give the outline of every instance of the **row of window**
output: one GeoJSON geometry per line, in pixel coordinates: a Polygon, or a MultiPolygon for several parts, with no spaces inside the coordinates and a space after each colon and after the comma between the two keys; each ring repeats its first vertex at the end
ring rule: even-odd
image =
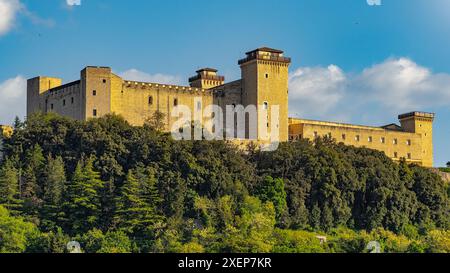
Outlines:
{"type": "MultiPolygon", "coordinates": [[[[360,135],[356,135],[354,139],[356,142],[360,142],[361,141],[361,137],[360,135]]],[[[369,143],[373,143],[374,142],[374,138],[371,136],[370,135],[367,139],[367,140],[369,143]]],[[[386,142],[386,138],[384,137],[380,137],[380,143],[385,144],[386,142]]],[[[394,145],[398,145],[398,140],[399,139],[395,138],[391,141],[394,145]]],[[[344,141],[348,140],[347,139],[347,135],[342,133],[341,138],[344,141]]],[[[407,140],[406,143],[406,145],[410,146],[412,145],[412,141],[411,140],[407,140]]],[[[314,132],[314,136],[316,139],[319,135],[318,134],[318,132],[314,132]]],[[[330,138],[332,138],[332,133],[328,133],[327,136],[330,138]]]]}
{"type": "MultiPolygon", "coordinates": [[[[412,158],[412,154],[411,153],[407,153],[406,159],[411,160],[412,158]]],[[[399,157],[397,152],[394,152],[393,157],[393,158],[398,159],[399,157]]]]}
{"type": "MultiPolygon", "coordinates": [[[[63,99],[62,103],[64,107],[65,105],[66,107],[66,99],[63,99]]],[[[54,105],[52,102],[50,105],[50,109],[52,110],[54,109],[54,105]]],[[[71,104],[74,104],[74,97],[71,97],[71,104]]]]}

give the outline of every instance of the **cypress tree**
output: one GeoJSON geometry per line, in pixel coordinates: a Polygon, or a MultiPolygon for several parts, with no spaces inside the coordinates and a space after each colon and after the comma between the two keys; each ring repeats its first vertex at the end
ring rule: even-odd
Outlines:
{"type": "Polygon", "coordinates": [[[100,195],[99,193],[104,184],[100,179],[100,174],[93,169],[93,159],[92,157],[84,163],[80,161],[75,169],[71,183],[67,186],[67,197],[64,204],[65,212],[68,217],[68,223],[70,230],[74,233],[79,233],[88,231],[97,226],[100,216],[101,208],[100,199],[100,195]]]}
{"type": "Polygon", "coordinates": [[[6,159],[3,163],[2,167],[0,169],[0,205],[2,205],[6,208],[13,214],[18,214],[21,208],[21,203],[19,191],[18,170],[14,166],[13,162],[9,159],[6,159]]]}
{"type": "Polygon", "coordinates": [[[65,191],[66,184],[66,180],[65,169],[63,159],[59,156],[54,158],[49,155],[47,159],[47,164],[44,170],[44,175],[43,196],[44,204],[41,216],[44,226],[48,229],[52,230],[61,224],[64,217],[64,213],[61,208],[63,200],[63,195],[65,191]]]}
{"type": "Polygon", "coordinates": [[[120,195],[117,199],[117,207],[115,221],[120,229],[137,235],[141,235],[150,229],[152,225],[160,219],[160,216],[157,212],[157,207],[161,201],[155,185],[155,179],[153,175],[147,171],[142,169],[132,170],[128,172],[126,180],[120,191],[120,195]]]}

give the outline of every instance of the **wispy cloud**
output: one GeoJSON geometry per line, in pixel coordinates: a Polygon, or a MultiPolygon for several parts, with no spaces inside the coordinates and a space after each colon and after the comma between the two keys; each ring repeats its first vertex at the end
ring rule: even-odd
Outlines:
{"type": "Polygon", "coordinates": [[[1,36],[9,32],[14,26],[16,19],[18,13],[23,7],[19,0],[0,0],[0,36],[1,36]]]}
{"type": "Polygon", "coordinates": [[[69,6],[80,6],[82,2],[81,0],[66,0],[66,4],[69,6]]]}
{"type": "Polygon", "coordinates": [[[54,26],[54,21],[50,19],[46,19],[42,18],[33,12],[29,10],[23,3],[18,0],[0,0],[0,36],[4,35],[11,31],[16,24],[17,19],[20,13],[21,14],[30,20],[33,24],[38,25],[42,25],[48,27],[54,26]]]}
{"type": "Polygon", "coordinates": [[[11,78],[4,81],[0,83],[0,124],[11,124],[16,115],[22,118],[25,116],[26,106],[26,88],[27,84],[25,78],[21,76],[16,76],[15,78],[11,78]]]}
{"type": "Polygon", "coordinates": [[[176,85],[180,85],[182,81],[181,77],[177,76],[157,73],[158,74],[150,74],[140,71],[136,69],[129,69],[129,70],[119,73],[120,76],[126,80],[135,81],[147,82],[160,83],[171,84],[176,85]]]}
{"type": "Polygon", "coordinates": [[[375,121],[377,117],[382,118],[388,115],[393,115],[408,111],[435,109],[441,107],[450,107],[450,74],[437,74],[407,58],[390,58],[381,63],[376,64],[357,73],[346,73],[334,64],[328,67],[300,68],[291,73],[290,80],[290,100],[291,114],[295,115],[331,119],[335,117],[349,116],[363,120],[367,114],[367,120],[375,121]]]}

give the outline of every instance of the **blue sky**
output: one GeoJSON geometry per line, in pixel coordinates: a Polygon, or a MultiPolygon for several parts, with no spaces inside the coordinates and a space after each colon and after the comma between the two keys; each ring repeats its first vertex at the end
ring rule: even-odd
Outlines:
{"type": "Polygon", "coordinates": [[[187,79],[198,68],[205,66],[215,67],[230,80],[239,78],[238,60],[246,51],[263,45],[282,49],[292,58],[290,88],[290,115],[313,119],[330,120],[375,125],[397,122],[397,114],[417,110],[428,111],[437,113],[435,125],[435,153],[436,165],[443,165],[450,160],[450,144],[448,140],[450,133],[450,38],[450,0],[381,0],[381,6],[369,6],[366,0],[293,0],[266,1],[262,0],[210,1],[81,0],[81,6],[68,6],[65,0],[0,0],[0,8],[9,15],[0,20],[0,94],[4,99],[0,103],[0,123],[10,123],[14,115],[25,115],[24,79],[38,75],[57,76],[69,81],[77,79],[82,68],[88,65],[111,66],[116,73],[133,78],[141,78],[187,84],[187,79]]]}

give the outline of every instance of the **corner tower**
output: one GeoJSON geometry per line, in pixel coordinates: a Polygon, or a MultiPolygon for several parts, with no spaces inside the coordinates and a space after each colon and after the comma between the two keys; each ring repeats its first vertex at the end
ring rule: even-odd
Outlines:
{"type": "Polygon", "coordinates": [[[41,95],[47,91],[53,88],[61,86],[62,82],[61,78],[45,77],[35,77],[27,81],[27,116],[37,112],[46,112],[44,99],[41,95]]]}
{"type": "Polygon", "coordinates": [[[208,89],[216,87],[224,84],[225,77],[217,75],[218,70],[211,68],[204,68],[197,71],[196,70],[197,75],[188,79],[191,87],[201,88],[204,89],[208,89]]]}
{"type": "Polygon", "coordinates": [[[422,135],[422,165],[426,167],[433,167],[433,122],[436,115],[432,113],[418,112],[412,112],[406,114],[400,115],[399,118],[401,125],[404,130],[408,132],[420,134],[422,135]]]}
{"type": "Polygon", "coordinates": [[[270,135],[271,121],[271,106],[279,105],[279,138],[280,142],[288,141],[288,72],[291,59],[283,56],[283,51],[265,47],[263,47],[246,53],[247,57],[238,61],[241,68],[242,82],[242,101],[244,106],[251,105],[256,105],[258,109],[261,107],[266,107],[269,113],[268,124],[258,124],[258,132],[260,132],[260,126],[268,126],[270,135]]]}

